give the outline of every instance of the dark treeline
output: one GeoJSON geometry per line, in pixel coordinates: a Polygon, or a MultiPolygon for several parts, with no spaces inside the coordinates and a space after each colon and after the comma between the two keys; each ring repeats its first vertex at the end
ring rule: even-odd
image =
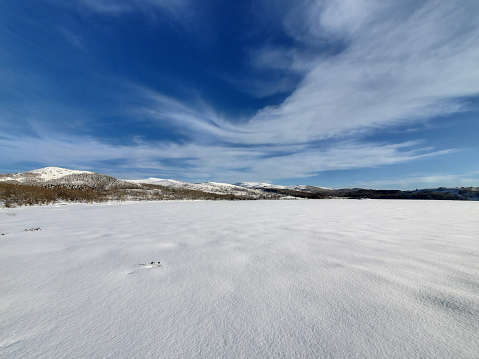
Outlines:
{"type": "Polygon", "coordinates": [[[424,189],[412,191],[390,190],[360,189],[362,188],[344,189],[323,189],[316,187],[308,187],[308,190],[272,189],[266,189],[268,192],[302,198],[314,199],[337,198],[364,199],[402,199],[425,200],[479,200],[479,191],[475,188],[463,188],[456,191],[452,192],[444,188],[432,189],[424,189]]]}

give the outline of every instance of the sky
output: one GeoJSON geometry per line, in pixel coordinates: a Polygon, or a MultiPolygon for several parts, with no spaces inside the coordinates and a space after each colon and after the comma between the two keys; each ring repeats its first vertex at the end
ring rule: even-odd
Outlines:
{"type": "Polygon", "coordinates": [[[331,187],[354,187],[406,189],[440,187],[479,186],[479,2],[475,0],[391,0],[246,0],[240,1],[194,0],[2,0],[0,4],[0,173],[20,172],[48,166],[94,171],[125,179],[170,178],[192,182],[214,181],[231,183],[250,181],[288,185],[303,184],[331,187]]]}

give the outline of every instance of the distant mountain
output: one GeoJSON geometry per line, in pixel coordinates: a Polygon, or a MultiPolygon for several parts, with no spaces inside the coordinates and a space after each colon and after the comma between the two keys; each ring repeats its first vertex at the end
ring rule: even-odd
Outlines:
{"type": "Polygon", "coordinates": [[[276,185],[271,184],[267,183],[253,182],[239,182],[234,185],[246,188],[263,189],[286,189],[286,186],[276,185]]]}
{"type": "Polygon", "coordinates": [[[333,190],[330,188],[317,186],[301,185],[293,185],[289,186],[275,185],[267,183],[251,182],[240,182],[235,184],[237,186],[246,187],[244,188],[265,189],[288,190],[313,192],[319,190],[333,190]]]}
{"type": "Polygon", "coordinates": [[[193,183],[178,181],[179,180],[154,178],[151,177],[143,180],[127,180],[127,182],[139,184],[145,184],[156,185],[173,188],[181,188],[209,193],[226,194],[231,194],[237,196],[245,196],[253,198],[262,198],[265,192],[257,189],[250,188],[224,183],[213,182],[193,183]]]}
{"type": "Polygon", "coordinates": [[[17,173],[12,174],[0,175],[0,181],[16,181],[22,183],[44,182],[47,181],[60,179],[60,178],[74,174],[92,174],[95,172],[86,171],[74,170],[57,167],[46,167],[40,169],[32,170],[27,172],[17,173]]]}
{"type": "Polygon", "coordinates": [[[188,184],[187,182],[177,181],[179,180],[168,179],[164,179],[158,178],[150,177],[146,179],[134,180],[124,180],[131,183],[148,184],[159,185],[169,187],[181,187],[188,184]]]}
{"type": "Polygon", "coordinates": [[[411,191],[389,190],[381,190],[357,188],[334,189],[325,187],[302,185],[285,186],[256,182],[243,182],[232,184],[214,182],[194,183],[185,182],[172,179],[151,178],[136,180],[121,180],[107,175],[89,171],[74,170],[56,167],[46,167],[40,169],[19,173],[0,175],[0,206],[31,204],[51,203],[53,201],[84,201],[93,202],[109,200],[244,200],[267,199],[314,199],[337,198],[372,199],[412,199],[441,200],[479,200],[479,187],[474,187],[423,189],[411,191]]]}

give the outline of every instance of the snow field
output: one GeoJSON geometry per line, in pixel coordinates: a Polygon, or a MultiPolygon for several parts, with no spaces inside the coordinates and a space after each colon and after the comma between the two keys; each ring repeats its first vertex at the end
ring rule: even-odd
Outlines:
{"type": "Polygon", "coordinates": [[[479,348],[479,203],[473,202],[437,201],[310,200],[299,201],[185,202],[78,204],[0,209],[0,282],[0,358],[6,358],[414,358],[478,358],[479,348]],[[161,267],[150,267],[150,261],[161,261],[161,267]]]}

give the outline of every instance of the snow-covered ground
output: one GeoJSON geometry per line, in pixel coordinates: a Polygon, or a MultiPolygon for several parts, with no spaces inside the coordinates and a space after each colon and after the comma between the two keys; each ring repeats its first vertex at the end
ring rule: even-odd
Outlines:
{"type": "Polygon", "coordinates": [[[0,358],[386,358],[478,358],[479,351],[479,203],[448,201],[311,200],[306,201],[182,202],[157,202],[110,204],[78,204],[0,209],[0,358]],[[161,261],[161,266],[148,266],[151,261],[161,261]]]}

